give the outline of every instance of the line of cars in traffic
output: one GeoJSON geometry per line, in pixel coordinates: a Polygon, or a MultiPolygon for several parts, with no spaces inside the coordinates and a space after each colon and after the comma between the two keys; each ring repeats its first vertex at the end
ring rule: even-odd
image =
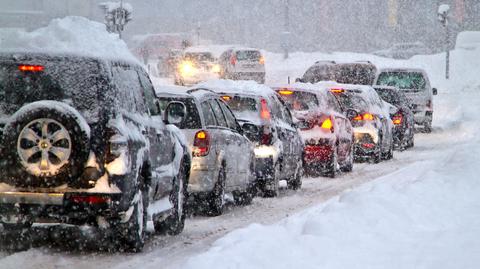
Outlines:
{"type": "MultiPolygon", "coordinates": [[[[388,69],[379,71],[369,62],[344,63],[318,62],[293,84],[267,86],[253,81],[213,80],[197,84],[189,88],[178,86],[161,86],[154,88],[146,72],[137,63],[118,59],[100,59],[89,56],[17,52],[0,53],[1,128],[0,161],[0,220],[4,231],[16,238],[23,238],[35,222],[50,222],[94,226],[109,234],[128,251],[141,251],[144,246],[146,223],[152,219],[156,233],[175,235],[183,231],[188,204],[195,206],[207,215],[216,216],[223,214],[227,194],[231,194],[236,204],[250,204],[254,196],[277,197],[282,181],[286,181],[287,188],[294,190],[301,188],[303,174],[335,177],[339,171],[352,172],[354,160],[366,159],[375,162],[392,158],[394,148],[403,149],[413,146],[414,123],[423,125],[425,131],[431,131],[433,91],[424,72],[420,70],[388,69]]],[[[226,53],[225,60],[235,58],[235,65],[250,55],[260,61],[261,54],[232,50],[226,53]]]]}

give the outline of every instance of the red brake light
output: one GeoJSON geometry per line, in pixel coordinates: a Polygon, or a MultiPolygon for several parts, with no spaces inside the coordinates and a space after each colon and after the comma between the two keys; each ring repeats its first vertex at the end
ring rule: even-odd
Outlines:
{"type": "Polygon", "coordinates": [[[230,62],[233,66],[234,65],[235,65],[237,61],[236,56],[233,55],[232,57],[231,55],[230,62]]]}
{"type": "Polygon", "coordinates": [[[394,125],[401,125],[403,121],[403,115],[401,114],[395,114],[392,119],[394,125]]]}
{"type": "Polygon", "coordinates": [[[261,99],[261,108],[260,113],[261,119],[265,120],[269,120],[271,119],[271,115],[265,99],[261,99]]]}
{"type": "Polygon", "coordinates": [[[344,91],[344,89],[338,88],[333,88],[329,90],[333,93],[343,93],[344,91]]]}
{"type": "Polygon", "coordinates": [[[207,156],[209,152],[210,144],[210,142],[209,135],[207,131],[201,130],[196,133],[195,136],[194,140],[192,153],[194,157],[200,157],[207,156]]]}
{"type": "Polygon", "coordinates": [[[290,90],[286,89],[281,89],[283,90],[279,90],[278,93],[281,95],[292,95],[294,92],[290,90]]]}
{"type": "Polygon", "coordinates": [[[112,200],[108,197],[102,196],[90,196],[74,195],[76,196],[71,196],[70,199],[72,202],[82,204],[80,203],[93,204],[97,204],[108,203],[112,200]]]}
{"type": "Polygon", "coordinates": [[[19,65],[18,68],[20,71],[29,72],[40,72],[44,71],[44,66],[38,65],[19,65]]]}
{"type": "Polygon", "coordinates": [[[374,120],[374,115],[369,113],[364,113],[366,114],[360,115],[360,114],[354,117],[353,120],[359,121],[362,120],[366,121],[370,121],[374,120]]]}

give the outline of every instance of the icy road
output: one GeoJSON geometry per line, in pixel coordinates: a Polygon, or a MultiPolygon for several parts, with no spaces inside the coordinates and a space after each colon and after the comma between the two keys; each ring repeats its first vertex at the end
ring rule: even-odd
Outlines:
{"type": "MultiPolygon", "coordinates": [[[[214,268],[480,268],[480,188],[478,170],[480,166],[479,120],[480,95],[477,82],[475,87],[467,87],[468,83],[439,85],[440,93],[435,102],[434,132],[430,134],[417,134],[414,148],[404,152],[396,152],[393,160],[374,165],[368,164],[356,164],[353,173],[342,175],[336,179],[316,178],[306,178],[301,191],[293,192],[284,190],[278,199],[255,198],[252,205],[245,207],[230,207],[223,216],[213,218],[195,217],[187,219],[185,230],[180,236],[170,237],[150,235],[143,253],[133,254],[77,249],[68,229],[59,227],[38,227],[36,233],[50,236],[48,242],[38,240],[30,250],[14,253],[0,252],[0,268],[214,268]],[[51,241],[58,242],[52,247],[51,241]]],[[[272,70],[282,75],[298,75],[297,70],[272,70]]],[[[434,81],[442,81],[436,75],[442,71],[429,69],[434,81]]],[[[294,65],[303,71],[308,63],[301,62],[294,65]]],[[[430,62],[424,62],[435,69],[440,65],[430,62]]],[[[442,58],[439,54],[432,62],[442,58]]],[[[473,72],[462,74],[467,76],[473,72]]],[[[416,60],[423,63],[423,59],[416,60]]]]}

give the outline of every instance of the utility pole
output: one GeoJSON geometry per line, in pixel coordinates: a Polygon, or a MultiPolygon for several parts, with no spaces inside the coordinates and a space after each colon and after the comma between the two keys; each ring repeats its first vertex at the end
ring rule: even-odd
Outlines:
{"type": "Polygon", "coordinates": [[[282,46],[284,50],[284,59],[288,59],[289,57],[289,49],[290,43],[289,45],[290,35],[290,30],[289,11],[289,0],[284,0],[284,31],[282,37],[282,46]]]}
{"type": "Polygon", "coordinates": [[[448,17],[450,9],[450,6],[446,4],[441,4],[438,9],[438,19],[444,28],[445,30],[445,43],[446,57],[446,61],[445,78],[449,80],[450,74],[450,66],[449,68],[450,62],[450,34],[448,24],[448,17]]]}

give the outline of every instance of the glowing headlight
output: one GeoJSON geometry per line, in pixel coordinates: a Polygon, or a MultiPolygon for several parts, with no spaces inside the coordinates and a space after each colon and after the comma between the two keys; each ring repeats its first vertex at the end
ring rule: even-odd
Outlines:
{"type": "Polygon", "coordinates": [[[192,62],[188,61],[184,61],[186,62],[182,62],[179,67],[179,70],[182,76],[190,76],[194,74],[196,70],[192,62]]]}
{"type": "Polygon", "coordinates": [[[211,70],[213,70],[211,71],[215,73],[219,73],[221,72],[221,68],[220,65],[216,64],[214,65],[213,65],[211,70]]]}

